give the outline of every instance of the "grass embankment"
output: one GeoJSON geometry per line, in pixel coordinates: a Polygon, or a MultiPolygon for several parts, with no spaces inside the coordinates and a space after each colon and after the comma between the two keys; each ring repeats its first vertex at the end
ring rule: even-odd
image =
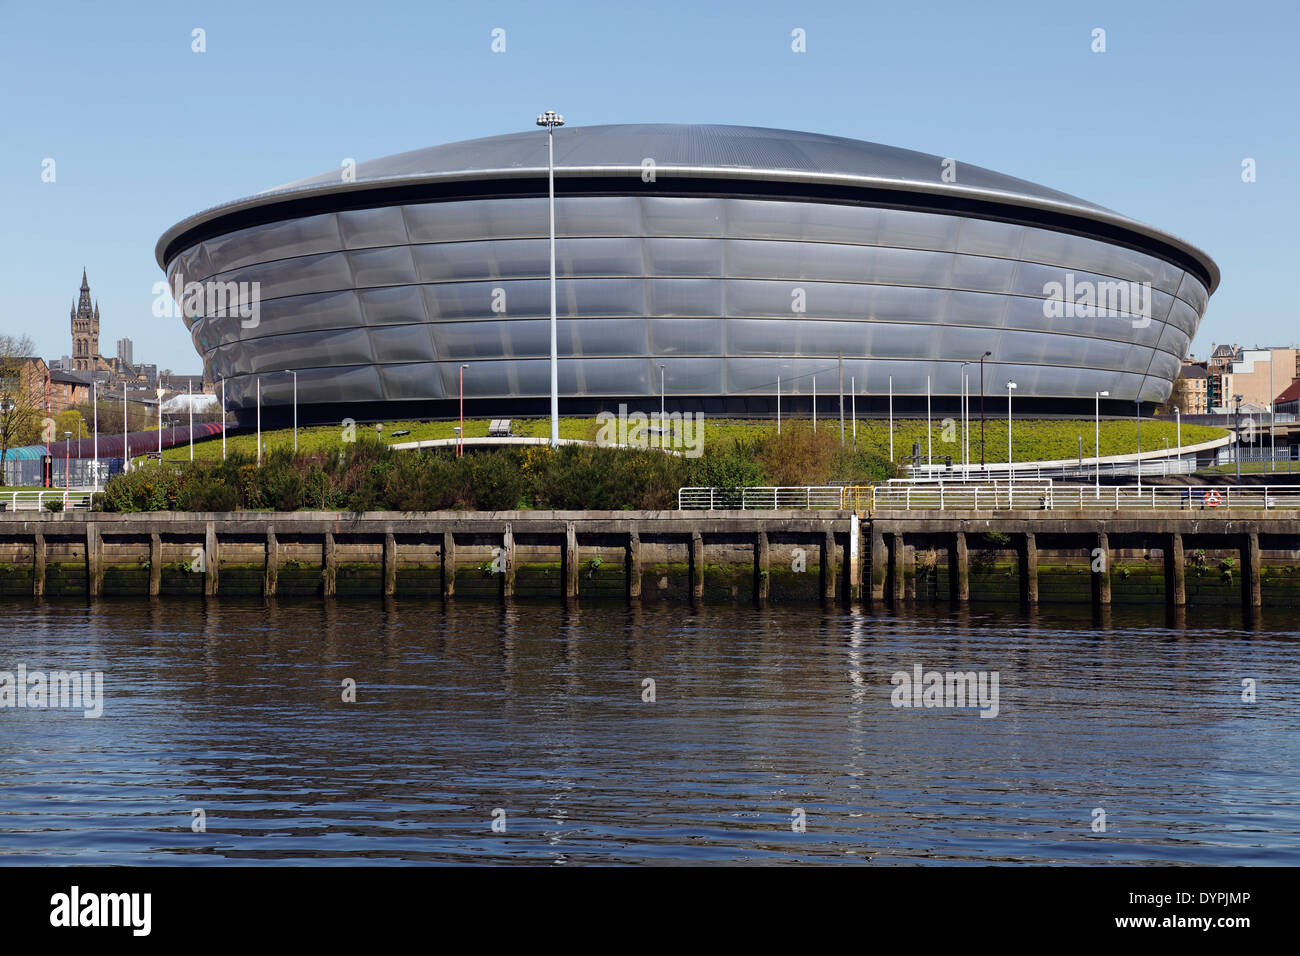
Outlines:
{"type": "MultiPolygon", "coordinates": [[[[1084,458],[1094,457],[1094,423],[1090,420],[1012,420],[1013,455],[1016,462],[1077,458],[1081,435],[1084,458]]],[[[707,418],[704,425],[704,449],[708,450],[761,439],[776,432],[774,421],[707,418]]],[[[382,439],[386,444],[454,438],[456,422],[398,421],[384,424],[382,439]],[[409,435],[394,437],[393,431],[409,430],[409,435]]],[[[1133,420],[1103,420],[1100,425],[1100,451],[1102,456],[1128,455],[1137,451],[1137,427],[1133,420]]],[[[960,462],[962,449],[960,421],[934,418],[930,430],[930,452],[936,461],[950,455],[960,462]]],[[[899,419],[894,422],[894,459],[899,463],[911,457],[913,442],[920,442],[922,458],[927,454],[925,419],[899,419]]],[[[313,426],[298,429],[299,452],[310,453],[336,450],[342,445],[343,429],[338,426],[313,426]]],[[[889,458],[889,423],[874,419],[857,423],[857,446],[889,458]]],[[[1146,421],[1141,426],[1142,450],[1147,452],[1176,447],[1178,432],[1174,423],[1146,421]]],[[[992,463],[1007,461],[1007,420],[989,417],[985,424],[985,461],[992,463]]],[[[560,437],[595,441],[599,427],[596,418],[560,418],[560,437]]],[[[1181,441],[1184,447],[1227,436],[1225,429],[1183,424],[1181,441]]],[[[227,455],[256,456],[256,433],[244,432],[226,436],[227,455]]],[[[549,419],[513,419],[513,435],[529,437],[549,437],[549,419]]],[[[293,429],[262,432],[263,456],[275,449],[293,449],[293,429]]],[[[223,449],[219,437],[194,443],[195,460],[220,460],[223,449]]],[[[972,462],[980,461],[980,426],[977,418],[970,423],[970,453],[972,462]]],[[[486,437],[490,419],[466,419],[466,437],[486,437]]],[[[838,442],[840,422],[836,419],[819,419],[818,429],[838,442]]],[[[163,451],[166,461],[189,461],[189,444],[163,451]]],[[[373,426],[356,425],[358,435],[375,436],[373,426]]],[[[852,442],[852,424],[846,421],[846,442],[852,442]]],[[[796,420],[787,420],[782,429],[797,427],[796,420]]]]}

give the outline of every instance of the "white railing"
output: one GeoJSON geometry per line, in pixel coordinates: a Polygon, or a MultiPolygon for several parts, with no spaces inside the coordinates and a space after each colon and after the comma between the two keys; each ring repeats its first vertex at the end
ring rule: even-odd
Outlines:
{"type": "Polygon", "coordinates": [[[877,486],[796,486],[731,489],[688,487],[679,489],[678,506],[680,510],[831,510],[914,511],[1065,511],[1196,510],[1209,514],[1238,510],[1300,510],[1300,485],[1216,486],[1126,486],[1060,485],[1044,479],[1039,481],[992,482],[987,484],[895,481],[877,486]]]}
{"type": "Polygon", "coordinates": [[[0,506],[7,511],[43,511],[47,502],[59,502],[63,510],[88,509],[91,504],[92,492],[70,491],[60,489],[29,491],[5,491],[0,487],[0,506]]]}
{"type": "Polygon", "coordinates": [[[678,510],[843,510],[864,506],[871,488],[852,486],[763,486],[732,489],[705,487],[684,487],[679,489],[678,510]]]}

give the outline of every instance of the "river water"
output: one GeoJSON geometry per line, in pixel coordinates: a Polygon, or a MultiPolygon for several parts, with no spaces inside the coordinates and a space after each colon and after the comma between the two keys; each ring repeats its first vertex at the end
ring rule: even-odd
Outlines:
{"type": "Polygon", "coordinates": [[[993,862],[1283,864],[1300,862],[1300,632],[1283,611],[1248,626],[1234,612],[1188,609],[1186,621],[1169,622],[1163,611],[1119,610],[1098,620],[1090,609],[924,608],[900,616],[815,608],[562,607],[552,604],[325,601],[0,602],[0,672],[102,671],[102,717],[63,707],[0,707],[0,864],[402,863],[988,863],[993,862]],[[896,706],[905,697],[890,678],[919,668],[984,676],[984,707],[896,706]]]}

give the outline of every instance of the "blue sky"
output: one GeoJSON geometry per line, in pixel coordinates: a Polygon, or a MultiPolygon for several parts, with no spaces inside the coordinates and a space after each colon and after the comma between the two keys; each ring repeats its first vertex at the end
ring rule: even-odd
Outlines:
{"type": "Polygon", "coordinates": [[[0,0],[0,333],[29,333],[47,358],[71,352],[67,317],[85,265],[102,312],[101,351],[110,354],[123,334],[134,339],[136,360],[197,374],[200,361],[181,322],[152,316],[155,241],[165,228],[202,208],[337,167],[346,156],[362,160],[447,141],[530,129],[539,110],[557,108],[572,125],[630,122],[699,122],[786,127],[858,138],[949,156],[1075,194],[1181,236],[1211,253],[1224,273],[1192,351],[1203,358],[1212,341],[1283,345],[1300,341],[1293,287],[1300,251],[1300,63],[1300,3],[1276,0],[1242,6],[1199,2],[815,3],[646,3],[220,2],[18,3],[0,0]],[[1257,162],[1257,182],[1242,183],[1240,163],[1248,156],[1257,162]],[[807,53],[791,53],[792,29],[806,30],[807,53]],[[191,30],[206,30],[207,53],[191,52],[191,30]],[[491,52],[491,30],[506,29],[506,52],[491,52]],[[1091,32],[1106,29],[1106,53],[1091,52],[1091,32]],[[41,182],[45,158],[55,159],[55,182],[41,182]]]}

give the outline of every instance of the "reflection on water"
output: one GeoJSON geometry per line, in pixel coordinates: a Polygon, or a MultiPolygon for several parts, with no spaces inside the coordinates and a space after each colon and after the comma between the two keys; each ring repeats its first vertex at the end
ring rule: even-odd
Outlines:
{"type": "Polygon", "coordinates": [[[89,720],[72,711],[0,708],[0,863],[425,862],[1067,862],[1294,863],[1300,856],[1297,634],[1279,612],[1246,625],[1226,612],[1189,610],[1186,621],[1120,608],[1097,620],[1089,610],[923,609],[902,617],[822,609],[558,607],[554,605],[421,602],[104,601],[1,604],[0,668],[103,670],[107,697],[103,718],[89,720]],[[977,710],[892,707],[890,677],[919,665],[925,670],[998,672],[999,716],[982,720],[977,710]],[[1241,701],[1244,678],[1256,681],[1257,702],[1241,701]],[[1105,812],[1106,832],[1093,832],[1096,808],[1105,812]],[[348,679],[356,682],[356,702],[342,700],[348,679]],[[206,831],[191,827],[201,808],[206,831]]]}

